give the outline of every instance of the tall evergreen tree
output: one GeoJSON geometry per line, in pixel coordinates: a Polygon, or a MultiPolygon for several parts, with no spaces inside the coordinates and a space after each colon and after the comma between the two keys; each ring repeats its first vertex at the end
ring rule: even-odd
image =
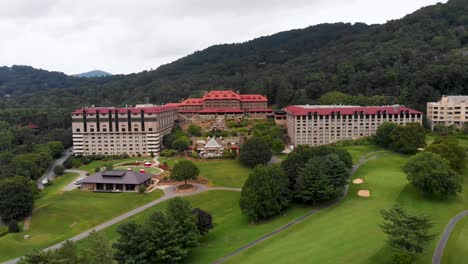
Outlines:
{"type": "Polygon", "coordinates": [[[424,252],[425,248],[428,244],[435,236],[429,233],[432,226],[432,224],[428,216],[424,215],[417,215],[409,213],[403,208],[397,205],[392,208],[387,210],[382,210],[381,213],[384,221],[380,226],[383,232],[387,234],[389,246],[394,250],[394,260],[399,260],[399,263],[410,263],[415,255],[424,252]]]}

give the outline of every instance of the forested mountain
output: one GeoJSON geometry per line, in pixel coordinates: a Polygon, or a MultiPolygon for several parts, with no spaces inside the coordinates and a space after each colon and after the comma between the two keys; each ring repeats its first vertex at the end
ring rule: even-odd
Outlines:
{"type": "MultiPolygon", "coordinates": [[[[87,104],[106,105],[121,105],[145,101],[146,96],[154,103],[165,103],[200,94],[202,90],[229,88],[243,92],[253,92],[267,95],[272,103],[279,107],[295,103],[314,103],[324,93],[335,90],[351,94],[378,95],[387,95],[395,101],[424,111],[426,101],[437,99],[442,94],[468,94],[468,0],[451,0],[444,4],[439,4],[423,8],[401,19],[393,20],[381,25],[349,24],[342,23],[317,25],[302,29],[288,31],[256,39],[243,43],[216,45],[190,55],[152,71],[145,71],[137,74],[121,75],[99,78],[76,78],[59,73],[37,70],[27,67],[0,68],[0,109],[38,107],[46,113],[58,108],[66,114],[69,109],[87,104]]],[[[3,114],[0,110],[0,120],[3,114]]]]}
{"type": "Polygon", "coordinates": [[[90,71],[78,74],[73,75],[73,76],[78,77],[83,77],[87,78],[100,77],[110,76],[113,74],[104,71],[98,70],[93,70],[91,71],[90,71]]]}

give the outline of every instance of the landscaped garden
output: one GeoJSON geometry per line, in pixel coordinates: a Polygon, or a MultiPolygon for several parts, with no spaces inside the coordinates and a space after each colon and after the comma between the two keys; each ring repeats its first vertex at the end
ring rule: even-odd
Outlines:
{"type": "Polygon", "coordinates": [[[8,234],[0,238],[0,262],[21,256],[35,249],[42,249],[57,243],[63,241],[137,207],[150,202],[162,196],[162,191],[158,190],[148,194],[128,193],[96,193],[76,190],[68,192],[62,192],[63,188],[77,177],[77,174],[72,173],[68,173],[54,180],[54,184],[44,189],[36,200],[31,220],[29,231],[23,231],[19,233],[8,234]],[[30,239],[24,239],[23,235],[30,235],[30,239]]]}

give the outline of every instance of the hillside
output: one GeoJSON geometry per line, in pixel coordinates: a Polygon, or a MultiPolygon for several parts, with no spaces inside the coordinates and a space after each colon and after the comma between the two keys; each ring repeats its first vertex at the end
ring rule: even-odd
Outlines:
{"type": "Polygon", "coordinates": [[[95,77],[99,77],[112,76],[112,74],[104,71],[98,70],[93,70],[91,71],[90,71],[78,74],[74,74],[73,76],[78,77],[91,78],[95,77]]]}
{"type": "Polygon", "coordinates": [[[287,31],[259,38],[243,43],[216,45],[192,54],[152,71],[146,71],[136,74],[122,75],[100,78],[76,78],[57,73],[30,69],[24,72],[24,67],[0,68],[0,108],[37,107],[58,107],[66,109],[87,104],[106,105],[120,105],[141,102],[147,97],[154,103],[165,103],[200,94],[203,90],[226,87],[245,92],[253,92],[267,95],[272,103],[279,107],[295,103],[313,103],[323,94],[329,91],[336,90],[352,94],[385,95],[392,97],[396,101],[424,111],[426,101],[437,99],[442,94],[468,94],[468,56],[462,50],[468,46],[468,0],[451,0],[446,4],[439,4],[423,8],[401,19],[390,21],[382,25],[348,24],[342,23],[317,25],[302,29],[287,31]]]}

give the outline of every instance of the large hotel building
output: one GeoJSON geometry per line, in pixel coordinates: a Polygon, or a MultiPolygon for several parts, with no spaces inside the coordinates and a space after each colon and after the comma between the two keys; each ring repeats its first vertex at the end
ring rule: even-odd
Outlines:
{"type": "Polygon", "coordinates": [[[301,145],[306,145],[315,146],[333,143],[338,141],[354,139],[374,135],[379,125],[385,122],[392,122],[401,125],[412,122],[422,123],[422,113],[399,105],[391,106],[366,107],[352,106],[335,106],[313,105],[297,105],[284,108],[287,116],[287,126],[288,136],[292,145],[296,146],[301,145]]]}
{"type": "Polygon", "coordinates": [[[468,96],[444,96],[437,102],[431,102],[427,103],[427,116],[430,123],[432,130],[436,125],[440,125],[449,126],[454,125],[460,127],[464,125],[464,123],[468,121],[468,96]]]}
{"type": "Polygon", "coordinates": [[[228,90],[221,91],[217,90],[206,93],[202,98],[190,98],[178,103],[169,103],[168,105],[177,107],[179,113],[188,117],[195,116],[229,115],[239,116],[240,115],[256,118],[264,118],[273,114],[272,110],[267,107],[268,100],[265,96],[257,94],[241,94],[228,90]]]}
{"type": "Polygon", "coordinates": [[[74,152],[78,155],[94,155],[98,154],[107,155],[115,155],[125,153],[131,155],[148,155],[152,152],[155,154],[159,153],[163,135],[170,133],[177,118],[177,109],[171,106],[138,105],[134,107],[117,108],[111,107],[94,107],[78,109],[71,113],[72,117],[73,146],[74,152]]]}

